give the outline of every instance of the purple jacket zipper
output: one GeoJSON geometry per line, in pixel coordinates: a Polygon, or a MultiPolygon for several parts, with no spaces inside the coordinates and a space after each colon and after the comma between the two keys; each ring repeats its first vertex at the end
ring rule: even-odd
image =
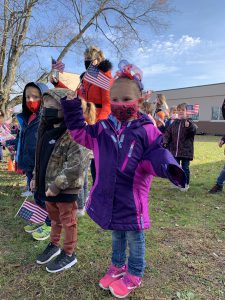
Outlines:
{"type": "Polygon", "coordinates": [[[136,142],[137,141],[133,141],[131,145],[128,153],[126,157],[122,166],[121,171],[123,172],[126,167],[127,163],[128,163],[129,159],[132,155],[133,149],[136,142]]]}

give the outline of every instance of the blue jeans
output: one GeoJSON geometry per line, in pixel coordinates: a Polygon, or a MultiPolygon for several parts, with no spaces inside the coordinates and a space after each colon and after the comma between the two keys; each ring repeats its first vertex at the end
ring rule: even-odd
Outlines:
{"type": "Polygon", "coordinates": [[[220,174],[218,178],[217,179],[217,183],[219,186],[223,186],[223,184],[225,180],[225,164],[223,168],[224,169],[222,169],[220,174]]]}
{"type": "MultiPolygon", "coordinates": [[[[45,209],[46,209],[46,206],[44,197],[40,197],[36,191],[34,194],[34,199],[36,204],[45,209]]],[[[45,222],[47,226],[51,226],[51,221],[49,217],[47,215],[45,222]]]]}
{"type": "Polygon", "coordinates": [[[133,275],[143,277],[144,272],[145,268],[145,240],[144,231],[112,231],[112,264],[117,267],[121,267],[125,265],[126,261],[126,254],[127,242],[129,247],[128,268],[128,272],[133,275]]]}
{"type": "Polygon", "coordinates": [[[190,168],[189,170],[190,161],[189,159],[176,157],[177,158],[175,158],[179,165],[181,165],[182,168],[186,176],[186,184],[190,185],[189,184],[190,180],[190,168]]]}

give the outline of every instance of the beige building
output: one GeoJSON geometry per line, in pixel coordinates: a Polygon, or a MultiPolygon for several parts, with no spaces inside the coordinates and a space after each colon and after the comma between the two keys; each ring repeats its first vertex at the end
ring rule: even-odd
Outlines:
{"type": "Polygon", "coordinates": [[[225,83],[217,83],[219,84],[214,84],[175,89],[158,91],[157,93],[162,93],[166,96],[169,107],[176,105],[180,103],[195,104],[199,104],[199,115],[194,117],[195,121],[198,126],[198,133],[203,133],[216,135],[225,134],[225,121],[222,116],[221,109],[222,104],[225,98],[225,83]]]}
{"type": "Polygon", "coordinates": [[[64,83],[68,88],[72,90],[76,90],[76,89],[80,82],[80,75],[75,73],[64,72],[62,73],[58,73],[58,77],[60,81],[64,83]]]}

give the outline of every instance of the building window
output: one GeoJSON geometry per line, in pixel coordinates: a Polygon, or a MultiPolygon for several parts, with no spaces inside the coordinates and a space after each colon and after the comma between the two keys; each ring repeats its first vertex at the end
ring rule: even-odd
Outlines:
{"type": "Polygon", "coordinates": [[[195,121],[199,120],[199,113],[194,115],[193,116],[192,114],[191,119],[195,121]]]}
{"type": "Polygon", "coordinates": [[[221,107],[217,106],[213,106],[212,109],[211,121],[212,120],[223,120],[222,112],[221,107]]]}

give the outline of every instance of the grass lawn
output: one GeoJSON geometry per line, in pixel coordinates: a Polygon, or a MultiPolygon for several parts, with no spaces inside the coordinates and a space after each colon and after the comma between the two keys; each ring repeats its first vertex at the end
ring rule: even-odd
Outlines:
{"type": "MultiPolygon", "coordinates": [[[[128,299],[137,300],[186,300],[190,299],[213,300],[225,299],[225,192],[215,195],[208,194],[208,189],[212,187],[225,161],[223,151],[216,145],[219,138],[202,136],[196,138],[195,149],[195,159],[191,165],[191,186],[187,194],[170,188],[170,183],[164,180],[154,178],[149,198],[152,229],[146,232],[146,258],[147,266],[142,287],[134,292],[128,299]]],[[[35,264],[35,258],[46,246],[49,241],[39,242],[32,240],[31,236],[23,231],[24,221],[14,217],[23,200],[20,196],[20,188],[24,183],[24,177],[9,173],[3,170],[4,165],[1,165],[0,176],[0,300],[19,299],[25,300],[30,299],[98,300],[113,299],[109,292],[101,290],[98,286],[98,280],[104,273],[110,261],[111,249],[111,243],[110,232],[105,232],[92,222],[88,216],[79,220],[77,253],[78,261],[76,266],[62,273],[56,274],[48,274],[44,268],[35,264]]]]}

